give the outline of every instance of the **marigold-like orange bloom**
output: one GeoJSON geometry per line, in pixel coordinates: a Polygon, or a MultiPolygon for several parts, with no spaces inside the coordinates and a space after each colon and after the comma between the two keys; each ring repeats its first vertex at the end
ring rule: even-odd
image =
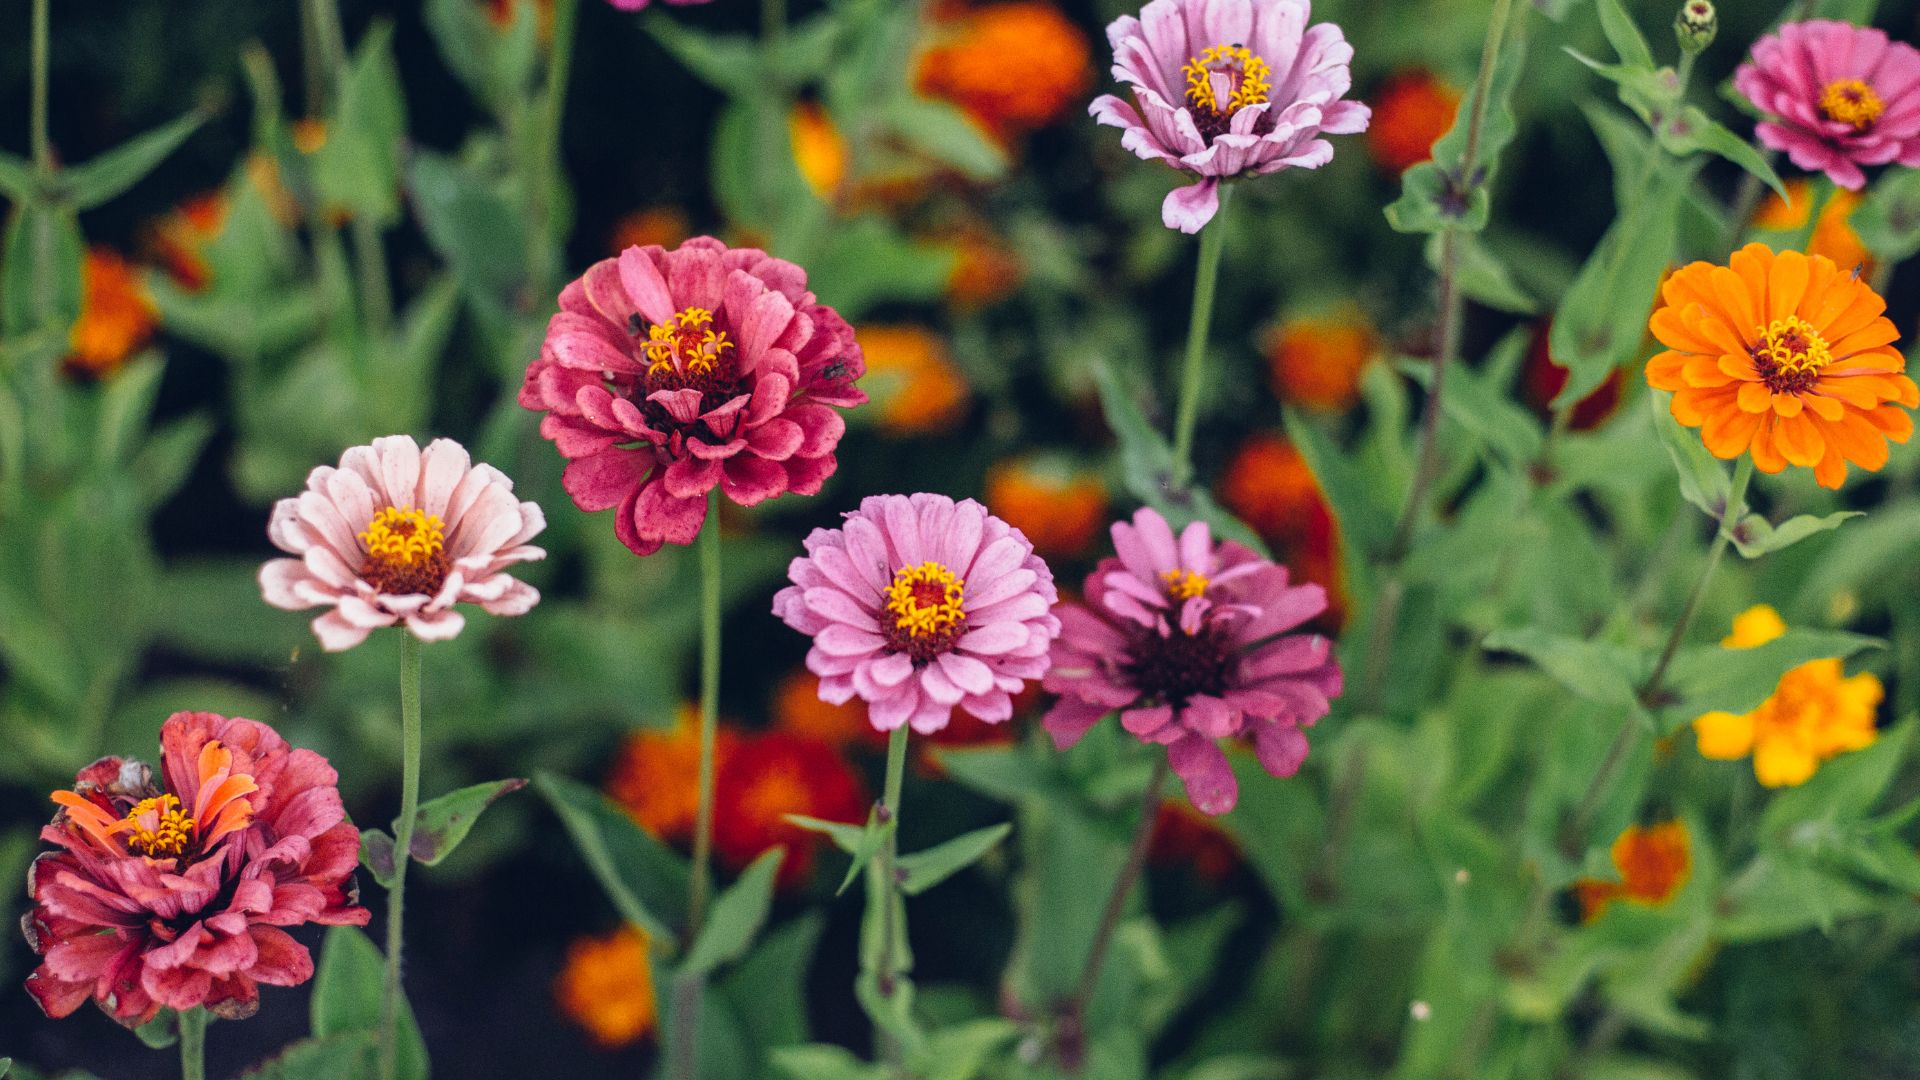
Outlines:
{"type": "MultiPolygon", "coordinates": [[[[1823,209],[1808,246],[1808,255],[1825,255],[1846,271],[1859,266],[1863,275],[1871,273],[1874,264],[1870,254],[1850,223],[1851,215],[1864,199],[1861,193],[1841,188],[1835,188],[1823,209]]],[[[1804,228],[1812,203],[1813,184],[1806,178],[1794,178],[1784,182],[1791,200],[1785,202],[1777,195],[1769,195],[1756,214],[1752,225],[1763,230],[1794,233],[1804,228]]]]}
{"type": "Polygon", "coordinates": [[[914,79],[920,94],[952,102],[985,128],[1003,138],[1048,125],[1082,102],[1091,83],[1090,46],[1084,33],[1051,4],[1034,0],[1014,0],[978,6],[936,25],[933,43],[922,53],[914,79]]]}
{"type": "Polygon", "coordinates": [[[1298,581],[1318,583],[1328,588],[1329,608],[1322,618],[1330,629],[1337,629],[1344,617],[1344,595],[1341,580],[1338,529],[1325,498],[1303,456],[1286,439],[1273,435],[1255,435],[1242,444],[1227,466],[1218,491],[1223,504],[1271,544],[1298,581]]]}
{"type": "Polygon", "coordinates": [[[174,282],[187,291],[196,292],[204,290],[211,280],[211,272],[205,260],[206,246],[224,230],[228,204],[223,191],[209,191],[188,199],[147,228],[147,245],[152,257],[174,282]]]}
{"type": "Polygon", "coordinates": [[[565,966],[553,985],[556,1003],[561,1011],[584,1029],[601,1047],[614,1048],[630,1044],[654,1031],[657,1020],[652,974],[648,959],[650,938],[642,929],[629,925],[606,936],[577,938],[569,947],[565,966]]]}
{"type": "Polygon", "coordinates": [[[630,247],[658,246],[669,249],[676,248],[691,236],[691,227],[686,214],[680,208],[669,205],[661,205],[634,210],[624,215],[617,221],[610,234],[609,254],[616,256],[630,247]]]}
{"type": "Polygon", "coordinates": [[[865,411],[877,415],[880,427],[889,434],[900,435],[944,432],[955,426],[963,418],[970,393],[968,384],[949,359],[943,342],[928,329],[907,325],[859,327],[857,335],[865,354],[866,376],[862,383],[874,403],[865,411]]]}
{"type": "Polygon", "coordinates": [[[1352,405],[1358,396],[1361,375],[1380,350],[1380,343],[1370,323],[1355,309],[1345,309],[1332,315],[1292,319],[1268,331],[1263,344],[1275,393],[1283,399],[1321,409],[1342,410],[1352,405]]]}
{"type": "Polygon", "coordinates": [[[843,748],[859,745],[883,749],[888,738],[868,721],[866,703],[856,698],[838,706],[822,700],[819,695],[819,677],[802,667],[788,674],[775,687],[772,704],[775,730],[815,739],[843,748]]]}
{"type": "Polygon", "coordinates": [[[1040,555],[1049,559],[1081,554],[1103,529],[1108,515],[1108,498],[1105,486],[1095,473],[1040,459],[1024,458],[1000,462],[990,469],[986,478],[985,500],[990,510],[1026,535],[1040,555]]]}
{"type": "Polygon", "coordinates": [[[89,247],[83,265],[84,291],[80,315],[70,330],[67,369],[95,378],[103,378],[113,373],[151,340],[158,315],[136,268],[111,248],[89,247]]]}
{"type": "Polygon", "coordinates": [[[1677,820],[1643,827],[1633,826],[1621,833],[1610,849],[1611,860],[1620,878],[1618,882],[1584,879],[1575,884],[1575,893],[1581,907],[1583,922],[1598,918],[1613,900],[1622,899],[1647,906],[1663,906],[1671,902],[1685,885],[1691,873],[1690,835],[1684,823],[1677,820]]]}
{"type": "MultiPolygon", "coordinates": [[[[1795,786],[1811,778],[1820,763],[1847,751],[1865,748],[1877,740],[1876,711],[1885,693],[1879,679],[1869,672],[1846,677],[1840,658],[1812,660],[1786,672],[1769,698],[1750,714],[1738,715],[1723,711],[1709,712],[1692,721],[1698,745],[1703,757],[1719,760],[1737,760],[1751,754],[1756,778],[1766,787],[1795,786]]],[[[1727,648],[1753,648],[1779,637],[1787,628],[1774,609],[1763,604],[1737,616],[1731,634],[1721,643],[1727,648]]]]}
{"type": "Polygon", "coordinates": [[[1415,68],[1396,73],[1383,83],[1372,99],[1373,117],[1366,136],[1369,152],[1382,168],[1396,175],[1415,165],[1430,159],[1432,145],[1452,127],[1461,99],[1461,93],[1428,70],[1415,68]]]}
{"type": "Polygon", "coordinates": [[[1900,334],[1884,313],[1885,303],[1868,285],[1827,258],[1789,251],[1776,255],[1763,245],[1752,243],[1733,255],[1728,268],[1698,261],[1672,274],[1662,288],[1664,303],[1652,316],[1650,328],[1666,349],[1649,360],[1646,376],[1653,387],[1673,391],[1672,414],[1685,426],[1700,428],[1704,445],[1717,457],[1729,460],[1749,451],[1757,469],[1776,474],[1790,464],[1813,468],[1820,485],[1837,489],[1845,479],[1847,461],[1874,472],[1888,461],[1887,439],[1905,443],[1914,426],[1908,410],[1920,404],[1920,388],[1904,374],[1905,359],[1892,345],[1900,334]]]}
{"type": "Polygon", "coordinates": [[[831,742],[776,730],[738,741],[723,763],[716,778],[714,837],[716,852],[724,863],[738,870],[768,850],[781,845],[787,849],[776,881],[788,889],[808,879],[822,836],[789,823],[785,816],[795,814],[831,821],[864,822],[869,806],[862,780],[831,742]]]}
{"type": "Polygon", "coordinates": [[[809,188],[821,199],[832,203],[846,178],[848,157],[844,138],[823,107],[813,101],[801,101],[794,105],[789,115],[789,131],[796,166],[809,188]]]}
{"type": "Polygon", "coordinates": [[[955,308],[965,311],[985,307],[1011,294],[1018,286],[1023,269],[1019,259],[1002,240],[977,227],[961,231],[953,246],[955,260],[947,281],[947,298],[955,308]]]}
{"type": "MultiPolygon", "coordinates": [[[[671,729],[639,729],[628,735],[605,782],[606,795],[625,809],[638,825],[661,840],[673,842],[692,837],[698,810],[699,726],[697,708],[683,705],[671,729]]],[[[739,739],[730,727],[723,724],[716,737],[716,767],[722,767],[739,739]]]]}

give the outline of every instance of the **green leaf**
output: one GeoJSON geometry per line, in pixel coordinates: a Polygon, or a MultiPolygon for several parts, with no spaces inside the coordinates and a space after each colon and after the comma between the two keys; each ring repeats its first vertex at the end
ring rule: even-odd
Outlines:
{"type": "Polygon", "coordinates": [[[1684,704],[1680,711],[1688,718],[1712,711],[1723,711],[1739,714],[1750,712],[1771,696],[1782,675],[1799,665],[1815,659],[1846,658],[1864,650],[1883,648],[1885,643],[1877,639],[1847,632],[1793,628],[1777,639],[1753,648],[1735,649],[1714,645],[1683,649],[1676,658],[1668,684],[1670,693],[1684,704]]]}
{"type": "Polygon", "coordinates": [[[656,939],[671,940],[675,927],[684,920],[688,868],[678,855],[640,829],[622,810],[589,786],[545,771],[536,775],[534,786],[556,811],[585,861],[623,918],[640,926],[656,939]]]}
{"type": "Polygon", "coordinates": [[[772,1065],[791,1080],[875,1080],[882,1075],[881,1067],[864,1062],[848,1050],[837,1045],[820,1043],[779,1048],[770,1052],[772,1065]]]}
{"type": "Polygon", "coordinates": [[[395,838],[385,831],[377,828],[370,828],[361,831],[360,861],[378,885],[384,888],[391,888],[395,874],[395,838]]]}
{"type": "Polygon", "coordinates": [[[1901,262],[1920,252],[1920,169],[1896,168],[1886,171],[1847,220],[1863,244],[1876,258],[1890,265],[1901,262]]]}
{"type": "MultiPolygon", "coordinates": [[[[465,839],[482,812],[496,800],[524,788],[528,781],[517,777],[472,785],[430,800],[418,808],[410,848],[412,860],[431,866],[440,863],[465,839]]],[[[400,823],[396,819],[394,826],[397,832],[400,823]]]]}
{"type": "Polygon", "coordinates": [[[343,211],[383,226],[397,222],[401,213],[398,199],[400,143],[406,132],[405,108],[392,46],[393,25],[379,19],[364,36],[342,78],[325,143],[312,157],[312,178],[321,205],[331,211],[343,211]]]}
{"type": "Polygon", "coordinates": [[[1638,708],[1637,689],[1643,673],[1644,659],[1639,653],[1620,645],[1569,637],[1530,627],[1496,630],[1483,640],[1482,647],[1490,651],[1512,652],[1523,656],[1580,697],[1608,705],[1638,708]]]}
{"type": "Polygon", "coordinates": [[[1724,467],[1705,447],[1697,432],[1682,427],[1672,415],[1670,392],[1655,390],[1649,394],[1649,403],[1654,415],[1654,425],[1662,444],[1675,468],[1683,498],[1717,522],[1723,517],[1726,502],[1731,495],[1731,483],[1724,467]]]}
{"type": "MultiPolygon", "coordinates": [[[[1541,303],[1516,280],[1506,263],[1489,248],[1482,234],[1463,232],[1456,233],[1456,284],[1463,294],[1474,301],[1512,314],[1531,315],[1541,311],[1541,303]]],[[[1428,238],[1424,253],[1429,268],[1439,271],[1441,243],[1439,234],[1428,238]]]]}
{"type": "Polygon", "coordinates": [[[866,825],[829,822],[802,815],[788,814],[785,819],[798,827],[827,835],[840,849],[852,856],[847,870],[834,895],[841,896],[871,863],[896,827],[896,822],[879,823],[871,814],[866,825]]]}
{"type": "Polygon", "coordinates": [[[1884,903],[1847,879],[1807,864],[1764,853],[1728,889],[1723,904],[1726,913],[1715,928],[1718,938],[1734,944],[1780,938],[1812,928],[1830,931],[1839,920],[1866,914],[1884,903]]]}
{"type": "Polygon", "coordinates": [[[761,1048],[792,1046],[808,1040],[809,973],[825,921],[822,913],[815,911],[769,930],[745,958],[737,962],[710,989],[732,1006],[751,1045],[761,1048]]]}
{"type": "Polygon", "coordinates": [[[907,895],[918,895],[980,859],[1002,841],[1011,830],[1011,824],[1004,823],[969,832],[928,849],[898,858],[898,868],[902,874],[901,888],[907,895]]]}
{"type": "Polygon", "coordinates": [[[133,1028],[133,1032],[145,1046],[157,1050],[170,1048],[178,1043],[178,1012],[172,1009],[163,1009],[153,1020],[133,1028]]]}
{"type": "MultiPolygon", "coordinates": [[[[1515,468],[1524,468],[1538,457],[1545,441],[1545,434],[1534,414],[1518,404],[1499,386],[1478,372],[1464,365],[1457,365],[1449,374],[1441,401],[1443,412],[1467,431],[1498,459],[1515,468]]],[[[1407,360],[1400,367],[1408,376],[1425,387],[1432,384],[1432,364],[1424,361],[1407,360]]],[[[1524,329],[1510,336],[1500,347],[1504,350],[1526,348],[1526,333],[1524,329]]]]}
{"type": "Polygon", "coordinates": [[[61,170],[56,180],[66,203],[79,210],[91,209],[120,195],[144,178],[201,126],[208,117],[197,110],[137,136],[82,165],[61,170]]]}
{"type": "Polygon", "coordinates": [[[1520,5],[1511,18],[1506,41],[1500,45],[1489,83],[1488,98],[1473,162],[1465,159],[1478,86],[1463,98],[1449,131],[1433,145],[1431,159],[1404,172],[1402,195],[1384,210],[1392,229],[1406,233],[1432,233],[1451,228],[1475,233],[1485,228],[1489,217],[1490,193],[1500,155],[1518,130],[1510,102],[1526,60],[1526,18],[1529,5],[1520,5]]]}
{"type": "Polygon", "coordinates": [[[363,1031],[333,1037],[304,1039],[289,1045],[273,1058],[242,1075],[244,1080],[344,1080],[371,1076],[374,1070],[377,1044],[373,1036],[363,1031]]]}
{"type": "Polygon", "coordinates": [[[887,103],[878,111],[877,119],[903,141],[976,181],[991,181],[1004,174],[1008,164],[1006,152],[955,106],[947,102],[913,96],[902,96],[887,103]]]}
{"type": "Polygon", "coordinates": [[[1733,543],[1742,556],[1750,559],[1781,550],[1809,537],[1836,529],[1848,520],[1865,516],[1862,511],[1842,511],[1823,516],[1798,515],[1775,527],[1758,515],[1747,515],[1735,527],[1732,534],[1733,543]]]}
{"type": "Polygon", "coordinates": [[[38,332],[58,333],[63,338],[81,312],[83,293],[83,264],[84,244],[73,210],[35,203],[16,203],[0,248],[0,334],[15,338],[38,332]]]}
{"type": "Polygon", "coordinates": [[[1385,546],[1394,528],[1394,512],[1382,504],[1380,488],[1354,458],[1342,454],[1318,426],[1293,407],[1285,407],[1283,411],[1283,421],[1288,439],[1304,458],[1326,498],[1344,536],[1364,552],[1377,551],[1385,546]]]}
{"type": "Polygon", "coordinates": [[[1620,0],[1595,0],[1602,29],[1609,43],[1622,63],[1640,68],[1654,69],[1655,62],[1647,41],[1620,0]]]}
{"type": "Polygon", "coordinates": [[[1659,133],[1661,145],[1671,153],[1686,154],[1698,150],[1708,151],[1740,167],[1769,186],[1784,200],[1789,198],[1783,182],[1767,158],[1754,145],[1712,119],[1696,106],[1687,106],[1680,116],[1661,126],[1659,133]]]}
{"type": "Polygon", "coordinates": [[[909,1059],[908,1074],[923,1080],[971,1080],[987,1066],[989,1058],[1019,1036],[1021,1028],[1010,1020],[990,1016],[929,1033],[925,1045],[909,1059]]]}
{"type": "Polygon", "coordinates": [[[760,48],[754,40],[742,35],[712,35],[687,27],[657,8],[642,17],[642,25],[661,46],[693,74],[715,89],[730,96],[763,93],[766,87],[749,73],[762,68],[760,48]]]}
{"type": "Polygon", "coordinates": [[[515,295],[524,280],[525,254],[525,226],[513,207],[468,166],[444,155],[417,149],[411,154],[410,185],[414,205],[429,243],[469,289],[469,294],[490,304],[502,305],[515,295]]]}
{"type": "Polygon", "coordinates": [[[758,857],[734,883],[717,897],[700,932],[678,972],[677,977],[702,976],[745,955],[768,917],[777,872],[785,854],[784,848],[772,848],[758,857]]]}
{"type": "Polygon", "coordinates": [[[141,478],[140,491],[145,506],[151,511],[166,503],[185,484],[214,430],[214,422],[210,416],[197,413],[157,427],[133,457],[130,472],[141,478]]]}
{"type": "MultiPolygon", "coordinates": [[[[376,1036],[382,1029],[384,993],[384,957],[365,932],[354,926],[336,926],[328,929],[314,980],[310,1024],[316,1039],[355,1035],[376,1036]]],[[[401,1080],[424,1080],[429,1074],[428,1055],[411,1007],[402,994],[400,1005],[397,1075],[401,1080]]]]}
{"type": "Polygon", "coordinates": [[[28,202],[38,192],[39,180],[30,162],[11,154],[0,152],[0,195],[4,195],[10,202],[28,202]]]}

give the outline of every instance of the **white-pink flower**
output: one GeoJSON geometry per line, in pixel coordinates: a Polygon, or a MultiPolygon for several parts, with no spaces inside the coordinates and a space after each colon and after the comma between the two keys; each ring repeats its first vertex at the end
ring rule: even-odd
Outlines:
{"type": "Polygon", "coordinates": [[[511,565],[545,558],[544,550],[526,543],[545,528],[544,514],[535,503],[515,499],[511,480],[488,464],[473,465],[466,449],[449,438],[436,440],[423,452],[411,436],[393,435],[345,451],[337,467],[315,467],[301,495],[277,502],[267,527],[272,543],[296,558],[276,558],[262,565],[259,578],[265,601],[282,609],[329,608],[311,623],[324,649],[332,652],[354,647],[375,629],[402,623],[421,640],[448,640],[460,633],[465,621],[455,604],[471,603],[494,615],[523,615],[539,601],[539,591],[504,572],[511,565]]]}

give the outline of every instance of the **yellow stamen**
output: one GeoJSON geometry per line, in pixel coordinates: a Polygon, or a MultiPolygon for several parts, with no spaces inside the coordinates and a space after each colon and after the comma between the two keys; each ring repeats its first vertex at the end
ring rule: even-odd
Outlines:
{"type": "Polygon", "coordinates": [[[905,567],[897,571],[887,591],[887,611],[894,616],[896,628],[915,638],[932,637],[952,631],[964,620],[964,591],[962,583],[948,568],[938,562],[926,561],[917,566],[905,567]]]}
{"type": "Polygon", "coordinates": [[[426,563],[441,552],[444,544],[444,524],[440,518],[415,509],[405,509],[389,506],[378,514],[359,537],[367,546],[369,554],[375,561],[391,566],[416,566],[426,563]]]}
{"type": "Polygon", "coordinates": [[[1202,596],[1211,582],[1205,575],[1186,570],[1173,570],[1163,573],[1162,577],[1170,597],[1177,600],[1184,600],[1202,596]]]}
{"type": "Polygon", "coordinates": [[[1761,340],[1754,350],[1754,359],[1769,361],[1777,372],[1796,374],[1818,372],[1833,361],[1827,342],[1807,323],[1797,316],[1789,316],[1756,329],[1761,340]]]}
{"type": "Polygon", "coordinates": [[[1267,61],[1240,45],[1216,45],[1204,49],[1201,55],[1188,60],[1182,70],[1187,86],[1186,97],[1191,104],[1222,116],[1228,116],[1246,106],[1269,101],[1271,68],[1267,61]],[[1231,89],[1225,102],[1220,101],[1211,80],[1212,74],[1229,72],[1231,89]]]}
{"type": "Polygon", "coordinates": [[[712,311],[700,308],[688,308],[674,315],[673,326],[657,325],[649,327],[649,339],[644,348],[650,361],[648,375],[666,374],[678,369],[696,375],[709,375],[725,351],[734,347],[727,334],[712,329],[712,311]]]}
{"type": "Polygon", "coordinates": [[[1831,120],[1851,126],[1857,131],[1864,130],[1885,112],[1885,104],[1870,86],[1858,79],[1842,79],[1829,84],[1823,91],[1820,102],[1821,111],[1831,120]]]}
{"type": "Polygon", "coordinates": [[[131,851],[152,858],[176,858],[184,854],[193,834],[195,821],[186,815],[177,797],[167,794],[141,801],[114,827],[115,831],[126,833],[125,842],[131,851]]]}

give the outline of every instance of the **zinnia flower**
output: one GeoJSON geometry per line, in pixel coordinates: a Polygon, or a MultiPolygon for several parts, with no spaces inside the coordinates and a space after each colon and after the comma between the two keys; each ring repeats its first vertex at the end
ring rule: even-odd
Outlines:
{"type": "Polygon", "coordinates": [[[70,331],[67,370],[95,378],[105,378],[118,370],[152,339],[158,314],[136,268],[111,248],[89,247],[83,262],[83,294],[81,312],[70,331]]]}
{"type": "Polygon", "coordinates": [[[634,210],[624,215],[616,222],[611,234],[610,250],[616,255],[630,247],[654,245],[665,247],[677,246],[690,236],[690,227],[686,213],[678,207],[671,205],[657,205],[634,210]]]}
{"type": "Polygon", "coordinates": [[[1381,344],[1371,324],[1357,308],[1349,308],[1329,316],[1292,319],[1276,327],[1265,336],[1264,345],[1274,392],[1283,399],[1326,410],[1345,410],[1358,399],[1361,376],[1381,352],[1381,344]]]}
{"type": "Polygon", "coordinates": [[[877,731],[866,721],[866,703],[852,700],[836,704],[822,700],[819,694],[820,678],[802,666],[793,670],[776,685],[771,703],[775,730],[824,741],[833,746],[844,749],[860,746],[883,750],[886,743],[885,735],[877,731]]]}
{"type": "Polygon", "coordinates": [[[1890,42],[1885,32],[1829,19],[1786,24],[1754,44],[1750,59],[1735,71],[1734,87],[1769,118],[1756,125],[1756,136],[1769,148],[1787,153],[1795,165],[1810,171],[1823,171],[1838,186],[1857,191],[1866,184],[1862,167],[1896,162],[1907,167],[1920,166],[1920,51],[1903,42],[1890,42]]]}
{"type": "MultiPolygon", "coordinates": [[[[1863,275],[1870,275],[1874,267],[1874,260],[1850,222],[1851,216],[1865,198],[1856,192],[1838,188],[1826,202],[1807,246],[1807,254],[1825,256],[1844,269],[1859,268],[1863,275]]],[[[1812,182],[1802,177],[1784,181],[1790,198],[1783,200],[1777,194],[1769,195],[1757,211],[1753,222],[1754,228],[1788,234],[1798,234],[1804,227],[1813,202],[1812,182]]]]}
{"type": "Polygon", "coordinates": [[[1058,598],[1051,573],[1025,536],[974,501],[925,493],[868,497],[838,530],[816,530],[804,541],[808,555],[793,560],[789,572],[793,584],[776,594],[772,611],[790,626],[813,639],[806,666],[821,677],[820,694],[827,701],[841,704],[857,696],[868,702],[868,720],[879,730],[891,731],[906,723],[923,735],[945,728],[955,707],[992,724],[1012,715],[1012,694],[1047,671],[1049,646],[1061,629],[1051,609],[1058,598]]]}
{"type": "Polygon", "coordinates": [[[328,607],[311,625],[327,652],[359,645],[372,630],[401,623],[423,641],[448,640],[460,633],[466,619],[453,605],[473,602],[492,615],[523,615],[539,601],[539,591],[504,572],[511,565],[545,558],[545,551],[526,543],[545,528],[544,514],[535,503],[515,500],[512,481],[491,466],[471,464],[467,450],[449,438],[436,440],[423,452],[409,435],[393,435],[344,452],[337,467],[315,467],[301,496],[277,501],[267,529],[273,544],[298,558],[273,559],[258,574],[265,601],[285,610],[328,607]]]}
{"type": "Polygon", "coordinates": [[[1460,92],[1427,69],[1413,68],[1396,73],[1383,83],[1374,97],[1372,121],[1368,129],[1366,141],[1371,155],[1380,167],[1395,175],[1430,159],[1432,147],[1453,125],[1461,99],[1460,92]]]}
{"type": "Polygon", "coordinates": [[[1105,487],[1096,473],[1074,469],[1061,463],[1026,458],[999,462],[988,471],[985,487],[986,504],[996,514],[1030,538],[1037,553],[1048,558],[1071,556],[1086,550],[1108,513],[1108,499],[1105,487]]]}
{"type": "Polygon", "coordinates": [[[88,999],[127,1027],[146,1023],[163,1008],[187,1010],[203,1005],[222,1018],[244,1018],[258,1009],[259,985],[294,986],[313,976],[312,956],[286,929],[306,924],[365,925],[370,913],[358,906],[353,876],[359,856],[359,832],[346,818],[333,768],[315,752],[290,747],[271,728],[251,720],[185,712],[172,715],[161,728],[161,784],[155,785],[150,767],[134,759],[103,758],[79,772],[73,789],[52,794],[60,808],[40,836],[59,850],[40,854],[29,871],[25,936],[41,962],[25,985],[49,1017],[66,1017],[88,999]]]}
{"type": "Polygon", "coordinates": [[[774,846],[786,848],[776,882],[782,888],[793,888],[811,877],[816,853],[825,836],[798,827],[785,819],[791,814],[838,822],[864,822],[870,803],[860,777],[830,742],[793,733],[774,731],[755,735],[738,742],[716,773],[714,843],[717,856],[728,866],[740,870],[774,846]]]}
{"type": "Polygon", "coordinates": [[[1052,123],[1083,96],[1092,78],[1090,46],[1084,34],[1052,4],[1036,0],[1011,0],[972,7],[936,24],[934,42],[920,57],[915,76],[916,89],[921,94],[953,103],[1002,140],[1052,123]]]}
{"type": "Polygon", "coordinates": [[[953,365],[940,338],[920,326],[864,326],[860,332],[875,403],[874,412],[883,431],[895,436],[946,432],[956,426],[964,416],[971,391],[964,377],[953,365]]]}
{"type": "Polygon", "coordinates": [[[1158,160],[1200,179],[1167,195],[1162,208],[1164,225],[1190,234],[1199,231],[1218,211],[1218,183],[1235,177],[1263,175],[1288,168],[1318,168],[1332,159],[1333,146],[1320,135],[1361,133],[1369,123],[1368,106],[1343,99],[1351,84],[1349,65],[1353,52],[1338,26],[1324,23],[1308,27],[1309,0],[1150,0],[1138,18],[1122,15],[1107,28],[1114,55],[1113,76],[1131,85],[1134,105],[1108,94],[1093,101],[1090,112],[1099,122],[1124,129],[1122,146],[1144,160],[1158,160]]]}
{"type": "MultiPolygon", "coordinates": [[[[1722,711],[1709,712],[1692,721],[1701,755],[1713,760],[1737,760],[1751,754],[1756,778],[1766,787],[1797,786],[1811,777],[1820,763],[1845,752],[1869,747],[1877,738],[1875,715],[1884,693],[1880,680],[1870,672],[1845,677],[1841,659],[1831,658],[1806,662],[1784,673],[1773,694],[1755,710],[1742,716],[1722,711]]],[[[1763,605],[1745,612],[1734,624],[1734,633],[1721,643],[1728,648],[1754,648],[1783,634],[1786,626],[1774,610],[1763,605]]]]}
{"type": "Polygon", "coordinates": [[[798,101],[789,113],[789,131],[796,167],[810,190],[823,201],[833,202],[847,177],[848,155],[845,139],[824,108],[815,101],[798,101]]]}
{"type": "Polygon", "coordinates": [[[853,385],[866,368],[848,323],[806,291],[803,269],[754,249],[733,249],[703,236],[670,252],[658,247],[630,248],[617,258],[599,261],[563,290],[539,358],[529,366],[519,400],[527,408],[546,412],[540,429],[569,461],[562,483],[580,510],[617,509],[615,535],[637,554],[652,554],[664,543],[692,544],[707,517],[707,494],[715,488],[743,507],[787,493],[815,494],[837,465],[833,453],[846,425],[835,408],[861,404],[867,396],[853,385]]]}
{"type": "Polygon", "coordinates": [[[1700,428],[1704,444],[1717,458],[1732,459],[1750,450],[1756,468],[1776,474],[1789,464],[1813,468],[1820,485],[1837,489],[1845,479],[1847,461],[1874,472],[1888,461],[1887,439],[1905,443],[1914,426],[1907,409],[1920,405],[1920,389],[1904,373],[1903,355],[1891,347],[1899,332],[1883,314],[1885,303],[1868,285],[1826,258],[1750,244],[1732,256],[1729,268],[1698,261],[1673,273],[1662,287],[1664,303],[1651,317],[1650,329],[1667,350],[1649,360],[1646,377],[1655,388],[1673,391],[1672,413],[1683,425],[1700,428]]]}
{"type": "Polygon", "coordinates": [[[1287,570],[1230,541],[1214,544],[1205,522],[1194,521],[1177,538],[1166,520],[1148,507],[1112,528],[1117,557],[1103,560],[1085,582],[1086,603],[1066,606],[1045,689],[1061,695],[1044,720],[1058,747],[1070,747],[1105,716],[1119,709],[1122,727],[1143,741],[1166,746],[1172,770],[1182,778],[1193,806],[1209,815],[1224,814],[1237,803],[1238,784],[1218,740],[1250,737],[1262,766],[1274,777],[1293,776],[1309,752],[1304,729],[1326,714],[1343,681],[1329,641],[1321,635],[1289,633],[1326,609],[1326,591],[1317,585],[1290,586],[1287,570]]]}
{"type": "Polygon", "coordinates": [[[554,985],[555,1000],[561,1012],[585,1030],[598,1046],[609,1049],[629,1045],[654,1031],[658,1019],[649,955],[650,938],[644,930],[630,924],[604,936],[579,938],[569,945],[565,965],[554,985]]]}
{"type": "Polygon", "coordinates": [[[1318,623],[1337,630],[1343,618],[1339,531],[1317,480],[1299,450],[1281,436],[1261,434],[1250,437],[1232,456],[1220,482],[1219,495],[1223,504],[1277,550],[1295,579],[1322,584],[1328,591],[1328,607],[1318,623]]]}
{"type": "Polygon", "coordinates": [[[956,310],[974,311],[988,306],[1010,295],[1018,288],[1025,269],[1019,257],[1004,240],[979,227],[966,227],[951,241],[955,260],[947,281],[946,297],[956,310]]]}
{"type": "Polygon", "coordinates": [[[1614,900],[1623,899],[1645,906],[1664,906],[1674,899],[1690,877],[1691,867],[1690,835],[1683,822],[1676,820],[1643,827],[1634,825],[1622,832],[1611,847],[1610,858],[1619,876],[1618,882],[1584,878],[1574,885],[1584,923],[1598,918],[1614,900]]]}
{"type": "MultiPolygon", "coordinates": [[[[606,780],[605,791],[643,829],[656,838],[672,843],[686,840],[694,834],[699,801],[698,770],[700,751],[699,717],[696,705],[682,705],[671,728],[635,730],[626,736],[606,780]]],[[[716,733],[716,770],[723,768],[740,739],[732,725],[723,722],[716,733]]]]}

